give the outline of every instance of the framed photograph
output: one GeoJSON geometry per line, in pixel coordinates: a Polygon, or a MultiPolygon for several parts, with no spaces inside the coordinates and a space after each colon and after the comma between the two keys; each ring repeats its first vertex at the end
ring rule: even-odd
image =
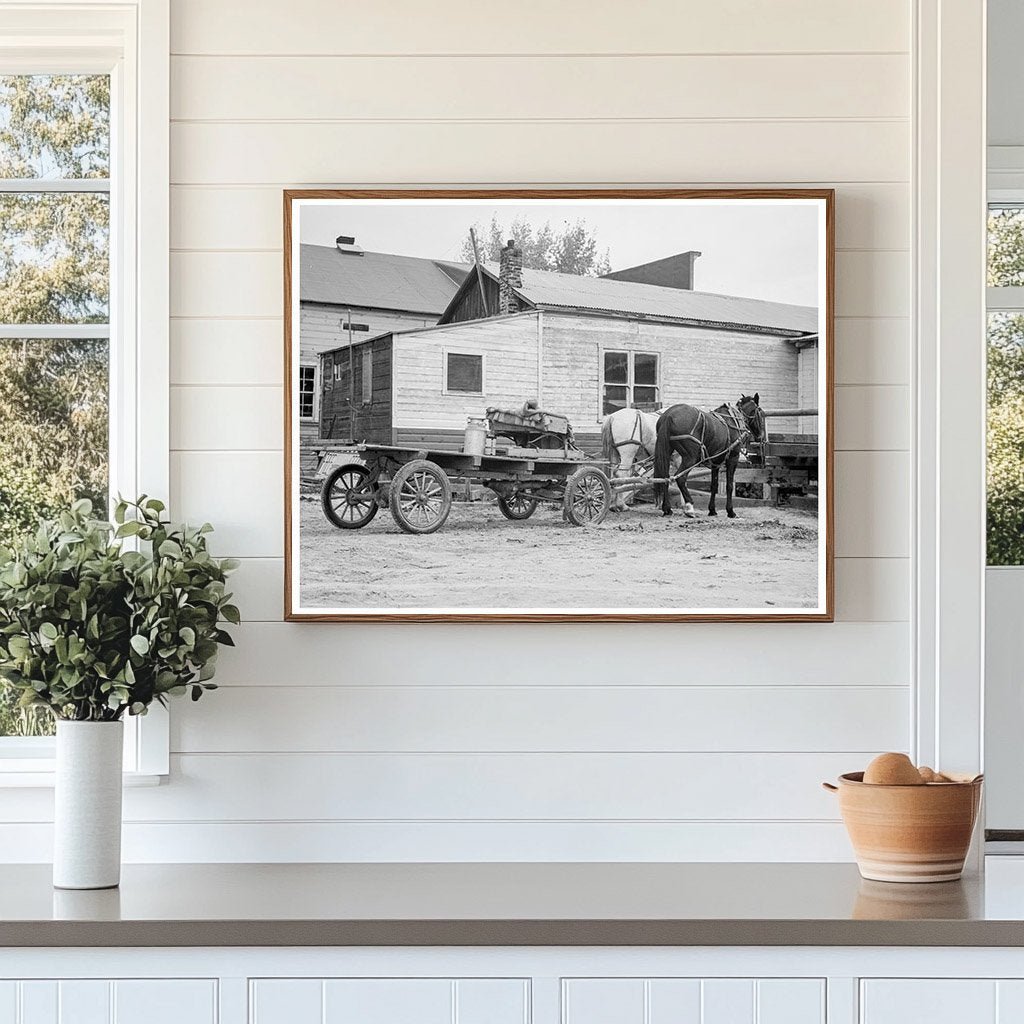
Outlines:
{"type": "Polygon", "coordinates": [[[286,617],[294,621],[524,621],[833,620],[833,401],[834,196],[832,190],[303,190],[284,193],[286,617]]]}

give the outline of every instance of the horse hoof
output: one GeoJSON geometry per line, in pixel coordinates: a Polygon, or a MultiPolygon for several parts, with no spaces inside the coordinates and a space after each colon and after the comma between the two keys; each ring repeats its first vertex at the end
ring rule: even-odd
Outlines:
{"type": "Polygon", "coordinates": [[[672,511],[670,510],[663,510],[662,513],[663,516],[670,516],[672,515],[672,511]]]}
{"type": "Polygon", "coordinates": [[[735,511],[731,510],[728,510],[727,514],[728,518],[733,519],[737,518],[735,511]]]}
{"type": "Polygon", "coordinates": [[[684,516],[688,518],[694,518],[697,514],[692,510],[684,510],[684,516]]]}
{"type": "Polygon", "coordinates": [[[712,509],[709,509],[708,513],[707,513],[709,517],[716,517],[717,515],[717,511],[712,509]]]}

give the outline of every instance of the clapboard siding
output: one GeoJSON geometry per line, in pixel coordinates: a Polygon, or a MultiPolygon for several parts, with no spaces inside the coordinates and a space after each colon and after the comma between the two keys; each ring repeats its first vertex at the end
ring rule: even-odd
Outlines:
{"type": "Polygon", "coordinates": [[[612,0],[571,0],[554,5],[545,0],[526,0],[497,28],[491,18],[424,17],[420,0],[390,0],[385,9],[372,5],[339,5],[333,0],[296,0],[284,6],[277,0],[251,0],[241,7],[236,0],[174,0],[171,41],[172,53],[255,54],[329,53],[358,54],[438,54],[715,53],[906,52],[910,45],[910,6],[886,0],[843,0],[823,6],[819,0],[779,0],[768,5],[759,0],[723,0],[696,10],[675,0],[656,0],[640,5],[624,6],[612,0]]]}
{"type": "MultiPolygon", "coordinates": [[[[171,383],[178,385],[242,385],[281,384],[283,380],[281,350],[283,323],[280,317],[254,318],[200,318],[172,319],[171,328],[171,383]]],[[[836,321],[835,369],[837,385],[908,385],[910,378],[911,349],[908,320],[900,317],[841,317],[836,321]]]]}
{"type": "Polygon", "coordinates": [[[535,56],[403,57],[258,57],[242,60],[225,57],[176,57],[172,62],[173,120],[288,120],[295,116],[294,96],[305,96],[301,117],[325,120],[416,119],[518,119],[589,118],[597,108],[605,118],[772,118],[907,117],[909,98],[909,66],[900,54],[798,55],[783,61],[767,56],[653,56],[643,61],[621,56],[539,57],[535,56]]]}
{"type": "MultiPolygon", "coordinates": [[[[845,859],[851,855],[834,803],[817,783],[863,764],[877,749],[909,745],[911,638],[910,270],[911,4],[906,0],[729,0],[707,5],[525,0],[509,18],[434,17],[416,0],[354,5],[325,0],[172,0],[171,244],[172,502],[176,516],[214,522],[213,549],[245,558],[234,582],[246,621],[219,663],[223,689],[176,713],[170,784],[126,792],[125,856],[130,860],[845,859]],[[836,185],[837,191],[836,442],[836,624],[318,625],[280,622],[283,526],[280,412],[282,305],[280,188],[332,184],[509,184],[836,185]]],[[[7,790],[0,825],[0,860],[48,858],[52,792],[7,790]]]]}

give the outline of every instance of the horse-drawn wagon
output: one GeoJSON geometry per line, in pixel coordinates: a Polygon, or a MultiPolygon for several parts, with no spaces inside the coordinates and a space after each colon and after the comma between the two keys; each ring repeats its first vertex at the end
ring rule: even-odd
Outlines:
{"type": "MultiPolygon", "coordinates": [[[[567,419],[526,405],[522,410],[488,409],[487,428],[481,431],[481,444],[469,443],[460,451],[422,449],[375,444],[359,444],[350,449],[351,457],[338,460],[325,479],[320,493],[324,514],[331,523],[340,529],[358,529],[367,525],[381,507],[387,506],[400,529],[412,534],[430,534],[439,529],[449,516],[453,499],[453,478],[482,486],[494,492],[500,512],[510,520],[528,520],[542,502],[560,504],[564,519],[575,526],[595,525],[603,521],[611,505],[612,486],[604,462],[589,459],[574,443],[567,419]]],[[[475,431],[467,429],[467,441],[475,431]]]]}

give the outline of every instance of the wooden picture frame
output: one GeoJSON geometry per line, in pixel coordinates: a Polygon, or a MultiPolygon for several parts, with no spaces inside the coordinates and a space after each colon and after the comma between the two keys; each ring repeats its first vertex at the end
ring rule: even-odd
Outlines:
{"type": "MultiPolygon", "coordinates": [[[[319,622],[832,622],[834,618],[834,317],[835,317],[835,198],[833,189],[551,189],[551,188],[531,188],[531,189],[301,189],[284,191],[284,355],[285,355],[285,376],[284,417],[285,417],[285,619],[289,621],[319,621],[319,622]],[[371,323],[358,340],[352,333],[365,325],[356,322],[358,304],[341,293],[345,289],[324,283],[320,289],[305,288],[299,256],[305,243],[301,244],[299,211],[337,205],[354,209],[355,207],[375,207],[391,212],[397,202],[409,209],[419,209],[417,204],[436,204],[460,209],[462,204],[472,205],[474,213],[497,204],[557,204],[556,209],[581,203],[599,205],[662,204],[666,209],[675,210],[686,203],[705,206],[709,210],[725,209],[729,204],[746,204],[749,208],[778,206],[780,210],[807,206],[817,209],[817,293],[820,298],[816,307],[792,307],[815,311],[817,325],[799,336],[795,333],[802,329],[795,327],[795,314],[791,324],[788,322],[786,336],[778,343],[779,350],[786,348],[782,341],[789,343],[799,352],[814,348],[814,391],[819,400],[815,402],[817,430],[814,436],[815,454],[813,468],[798,474],[794,469],[789,470],[793,478],[807,481],[806,488],[816,485],[806,507],[815,509],[814,547],[816,582],[813,604],[798,607],[779,607],[766,597],[764,606],[729,607],[630,607],[628,601],[607,606],[568,607],[476,607],[471,606],[431,605],[429,608],[399,603],[384,606],[354,603],[351,607],[342,603],[318,604],[315,597],[305,598],[302,591],[302,571],[299,562],[304,515],[311,524],[320,512],[322,502],[315,497],[315,480],[310,477],[310,471],[323,475],[323,462],[327,458],[343,461],[356,457],[351,455],[335,456],[335,449],[340,450],[350,441],[349,449],[355,448],[357,431],[368,431],[370,428],[359,422],[362,409],[370,415],[377,400],[373,388],[385,388],[382,369],[387,370],[390,365],[390,383],[391,388],[390,436],[380,432],[377,441],[382,438],[391,442],[390,447],[408,449],[411,454],[400,458],[412,458],[412,454],[429,457],[431,454],[452,466],[445,474],[457,475],[460,468],[471,464],[464,459],[456,459],[457,452],[449,456],[435,453],[430,440],[436,439],[430,424],[408,428],[397,427],[396,396],[408,393],[396,381],[401,374],[396,370],[397,353],[405,353],[410,345],[419,345],[429,353],[429,344],[423,340],[431,330],[453,333],[461,328],[468,338],[474,328],[496,330],[501,323],[528,318],[527,314],[537,313],[537,384],[543,380],[543,370],[547,367],[541,340],[544,320],[555,321],[559,317],[561,308],[556,302],[538,302],[534,306],[528,289],[520,294],[510,285],[503,285],[497,270],[485,261],[475,261],[460,282],[452,279],[453,301],[456,305],[445,309],[442,317],[449,317],[444,323],[433,327],[402,327],[381,333],[381,325],[387,326],[387,311],[374,308],[365,318],[379,321],[376,331],[371,323]],[[321,313],[321,307],[327,309],[328,318],[332,315],[331,310],[348,310],[347,319],[339,316],[336,332],[345,327],[347,337],[332,349],[325,350],[313,378],[317,381],[317,397],[314,400],[315,407],[320,409],[316,428],[319,433],[312,445],[315,450],[311,462],[309,442],[303,447],[296,388],[298,387],[302,338],[300,337],[305,303],[313,321],[313,312],[321,313]],[[332,431],[337,430],[338,417],[326,422],[324,409],[320,407],[336,381],[349,390],[347,418],[340,416],[348,435],[341,440],[326,436],[329,424],[332,431]],[[485,294],[498,295],[502,287],[506,287],[506,294],[515,293],[512,303],[518,302],[516,312],[491,314],[485,294]],[[369,399],[355,400],[356,379],[360,376],[355,363],[356,358],[370,358],[371,365],[359,378],[372,381],[369,399]],[[380,355],[387,344],[380,339],[391,338],[390,364],[380,355]],[[461,313],[456,293],[461,289],[466,315],[457,320],[452,318],[461,313]],[[473,315],[472,304],[475,303],[479,314],[481,302],[486,316],[473,315]],[[324,368],[331,361],[331,378],[327,379],[324,368]],[[329,441],[333,447],[326,456],[324,447],[329,441]],[[414,438],[403,446],[398,444],[403,438],[414,438]],[[332,301],[320,301],[337,299],[332,306],[332,301]]],[[[781,330],[776,327],[753,324],[749,328],[725,319],[714,322],[687,317],[668,318],[666,331],[678,327],[681,333],[703,330],[720,339],[737,335],[741,339],[733,347],[734,352],[748,335],[758,343],[770,338],[774,341],[781,330]]],[[[610,290],[627,298],[610,300],[609,305],[648,302],[657,308],[660,296],[646,290],[649,287],[659,288],[660,284],[647,284],[643,274],[653,274],[660,270],[649,270],[655,264],[669,261],[656,260],[612,273],[610,279],[630,286],[627,290],[616,284],[610,290]],[[632,299],[638,293],[642,300],[632,299]]],[[[773,445],[786,451],[790,442],[772,442],[761,448],[761,455],[751,459],[750,431],[756,419],[744,420],[748,436],[744,443],[742,459],[750,463],[748,477],[771,480],[780,459],[785,468],[787,455],[770,455],[773,445]],[[756,465],[762,472],[755,472],[756,465]]],[[[350,553],[332,555],[330,579],[345,579],[353,559],[360,560],[363,549],[352,545],[360,537],[360,530],[339,530],[333,537],[341,539],[336,544],[320,538],[316,543],[326,545],[325,550],[338,551],[339,545],[350,553]]],[[[374,478],[372,492],[368,490],[364,479],[357,488],[349,487],[344,493],[356,498],[343,498],[340,506],[344,515],[360,515],[368,508],[362,504],[345,504],[356,499],[362,500],[359,495],[373,493],[375,508],[371,518],[382,503],[386,504],[383,494],[390,488],[390,480],[400,463],[386,463],[391,466],[391,477],[385,472],[374,478]]],[[[629,323],[639,332],[662,322],[657,318],[662,314],[646,314],[643,310],[629,314],[604,309],[576,314],[581,325],[584,315],[595,323],[599,320],[629,323]]],[[[390,559],[395,560],[395,544],[405,540],[408,552],[429,550],[431,538],[438,535],[410,536],[400,532],[389,522],[390,559]]],[[[363,251],[356,244],[357,239],[351,235],[340,235],[335,242],[341,254],[340,261],[349,260],[348,268],[364,260],[364,254],[376,257],[382,253],[363,251]]],[[[735,303],[748,301],[743,296],[715,295],[692,289],[692,275],[690,280],[690,295],[669,296],[669,305],[674,313],[676,301],[692,302],[691,296],[727,299],[735,303]]],[[[543,529],[537,530],[541,523],[524,524],[515,520],[505,525],[511,530],[528,526],[537,546],[543,551],[543,529]]],[[[788,423],[803,421],[793,417],[813,410],[788,409],[788,401],[784,410],[766,409],[768,416],[781,415],[788,423]],[[787,419],[786,412],[793,412],[794,416],[787,419]]],[[[663,541],[659,564],[672,566],[676,549],[663,541]]],[[[363,460],[379,455],[390,460],[390,453],[379,454],[388,445],[372,444],[359,456],[363,460]]],[[[798,367],[795,372],[807,376],[800,355],[794,359],[788,349],[785,351],[786,367],[798,367]]],[[[484,460],[504,459],[506,464],[516,449],[512,446],[495,450],[503,454],[484,454],[484,460]]],[[[380,522],[373,525],[373,536],[381,536],[388,518],[386,508],[380,508],[380,522]]],[[[598,371],[597,391],[605,394],[605,409],[615,388],[601,383],[601,371],[598,371]]],[[[605,285],[597,285],[604,277],[580,279],[587,289],[609,290],[605,285]]],[[[451,452],[457,445],[456,433],[449,425],[443,439],[451,452]]],[[[644,522],[654,528],[656,520],[640,519],[641,509],[631,510],[632,519],[644,529],[644,522]]],[[[724,382],[720,388],[722,399],[734,400],[736,397],[731,391],[740,390],[724,382]]],[[[799,383],[784,383],[774,389],[795,395],[799,391],[799,383]]],[[[518,490],[504,492],[526,506],[530,491],[525,499],[518,490]]],[[[659,369],[657,386],[661,390],[678,392],[678,388],[661,382],[661,370],[659,369]]],[[[509,588],[529,586],[529,580],[508,579],[509,588]]],[[[808,451],[806,444],[801,445],[799,437],[792,443],[792,451],[808,451]]],[[[318,574],[326,559],[309,559],[308,566],[316,566],[318,574]]],[[[659,516],[657,507],[642,509],[642,516],[659,516]]],[[[547,278],[537,277],[537,272],[528,270],[529,279],[547,284],[547,278]]],[[[368,280],[380,280],[366,270],[366,262],[360,263],[360,273],[369,275],[368,280]]],[[[563,524],[549,516],[551,530],[561,530],[563,524]]],[[[725,531],[731,526],[724,518],[715,521],[715,529],[720,525],[725,531]]],[[[481,359],[481,368],[486,359],[498,363],[498,357],[489,352],[481,359]]],[[[783,306],[770,300],[750,299],[752,303],[783,306]]],[[[415,502],[399,503],[399,509],[415,509],[415,502]]],[[[331,495],[343,493],[341,483],[335,483],[331,495]]],[[[443,265],[440,253],[437,259],[413,257],[443,265]]],[[[587,464],[601,462],[594,454],[586,457],[587,464]]],[[[550,294],[537,285],[536,294],[550,298],[550,294]]],[[[473,465],[495,466],[497,463],[477,460],[473,465]]],[[[463,270],[449,270],[447,264],[444,271],[457,277],[463,270]]],[[[736,412],[731,409],[722,414],[736,419],[736,412]]],[[[519,541],[516,535],[501,538],[503,541],[519,541]]],[[[685,255],[690,257],[690,272],[693,272],[693,251],[685,255]]],[[[809,323],[809,313],[802,316],[801,323],[809,323]]],[[[757,380],[751,380],[750,391],[756,390],[757,380]]],[[[579,537],[586,537],[586,526],[579,531],[579,537]]],[[[583,485],[573,491],[578,503],[581,499],[577,493],[583,485]]],[[[377,559],[367,553],[367,561],[372,563],[377,559]]],[[[541,409],[546,398],[538,394],[541,409]]],[[[509,279],[515,284],[514,266],[509,279]]],[[[724,532],[714,534],[718,538],[728,537],[724,532]]],[[[793,457],[789,463],[801,462],[799,457],[793,457]]],[[[762,484],[762,496],[767,493],[766,484],[762,484]]],[[[788,434],[775,433],[776,437],[789,437],[788,434]]],[[[578,557],[586,561],[586,555],[582,551],[578,557]]],[[[594,425],[589,423],[591,441],[594,425]]],[[[450,554],[446,556],[448,566],[452,563],[450,554]]],[[[551,467],[545,455],[544,467],[551,467]]],[[[715,550],[708,551],[709,556],[716,556],[715,550]]],[[[507,463],[514,470],[519,464],[507,463]]],[[[810,465],[810,456],[802,457],[810,465]]],[[[533,471],[540,460],[533,461],[533,471]]],[[[565,484],[551,484],[555,489],[565,484]]],[[[661,292],[677,287],[661,288],[661,292]]],[[[663,355],[658,353],[658,359],[664,361],[663,355]]],[[[524,400],[534,396],[523,394],[524,400]]],[[[701,463],[693,471],[701,471],[701,463]]],[[[519,483],[508,485],[518,489],[519,483]]],[[[630,369],[630,380],[633,379],[633,369],[630,369]]],[[[515,251],[510,251],[514,263],[515,251]]],[[[709,360],[709,366],[715,363],[715,359],[709,360]]],[[[404,257],[392,256],[393,261],[404,257]]],[[[407,491],[413,484],[404,485],[407,491]]],[[[309,569],[307,575],[312,576],[313,570],[309,569]]],[[[627,407],[638,404],[627,402],[627,407]]],[[[493,446],[493,437],[487,443],[493,446]]],[[[330,250],[330,245],[320,247],[330,250]]],[[[608,576],[613,581],[615,573],[608,576]]],[[[324,256],[325,261],[334,257],[324,256]]],[[[439,342],[436,349],[443,349],[439,342]]],[[[761,424],[768,422],[762,417],[761,424]]],[[[514,557],[509,564],[515,565],[514,557]]],[[[763,316],[762,321],[772,317],[763,316]]]]}

